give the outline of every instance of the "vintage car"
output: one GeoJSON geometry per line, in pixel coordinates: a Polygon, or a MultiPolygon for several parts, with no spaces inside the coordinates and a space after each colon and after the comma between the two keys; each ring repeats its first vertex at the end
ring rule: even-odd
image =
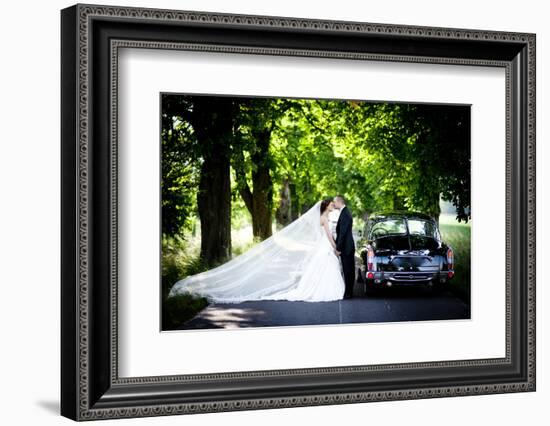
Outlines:
{"type": "Polygon", "coordinates": [[[454,256],[453,249],[442,241],[437,222],[431,217],[425,214],[412,212],[389,212],[371,214],[367,220],[362,238],[359,242],[359,251],[361,260],[358,272],[358,281],[363,284],[365,293],[378,289],[399,285],[420,285],[432,288],[440,288],[451,281],[454,275],[454,256]]]}

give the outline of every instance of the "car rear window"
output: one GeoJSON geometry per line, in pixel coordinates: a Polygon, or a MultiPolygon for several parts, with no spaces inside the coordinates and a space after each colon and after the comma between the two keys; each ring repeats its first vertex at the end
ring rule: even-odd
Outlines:
{"type": "Polygon", "coordinates": [[[437,228],[433,222],[424,220],[416,219],[409,219],[408,222],[409,231],[410,235],[416,235],[430,237],[438,240],[437,228]]]}
{"type": "Polygon", "coordinates": [[[378,222],[373,225],[371,229],[371,238],[376,239],[388,235],[405,234],[407,233],[406,226],[404,219],[395,218],[397,219],[390,219],[378,222]]]}

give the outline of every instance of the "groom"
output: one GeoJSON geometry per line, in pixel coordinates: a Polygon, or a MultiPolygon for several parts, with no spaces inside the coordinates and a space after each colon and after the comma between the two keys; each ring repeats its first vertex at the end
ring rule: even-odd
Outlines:
{"type": "Polygon", "coordinates": [[[336,253],[341,257],[345,284],[345,289],[344,298],[347,299],[353,297],[353,289],[355,282],[355,244],[353,239],[352,230],[353,219],[350,211],[346,206],[345,199],[342,195],[338,195],[333,199],[335,208],[339,209],[340,213],[336,227],[336,253]]]}

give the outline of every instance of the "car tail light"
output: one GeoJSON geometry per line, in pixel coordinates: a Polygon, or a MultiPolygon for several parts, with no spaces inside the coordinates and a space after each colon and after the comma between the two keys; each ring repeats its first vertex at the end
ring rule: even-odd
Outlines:
{"type": "Polygon", "coordinates": [[[450,247],[447,252],[447,258],[448,270],[451,271],[454,269],[454,254],[452,249],[450,247]]]}
{"type": "Polygon", "coordinates": [[[373,266],[374,258],[374,251],[371,246],[368,246],[367,251],[367,267],[368,271],[372,271],[374,270],[373,266]]]}

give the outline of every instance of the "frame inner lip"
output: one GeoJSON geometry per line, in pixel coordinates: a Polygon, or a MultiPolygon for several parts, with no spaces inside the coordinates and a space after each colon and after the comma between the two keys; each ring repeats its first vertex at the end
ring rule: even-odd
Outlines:
{"type": "MultiPolygon", "coordinates": [[[[509,341],[510,341],[508,320],[506,326],[506,356],[501,358],[491,358],[439,361],[433,361],[387,364],[378,364],[351,366],[340,366],[313,368],[303,368],[276,370],[243,371],[226,373],[214,373],[171,375],[165,376],[147,376],[131,378],[124,377],[120,378],[117,373],[111,377],[112,382],[119,385],[138,384],[173,383],[174,379],[194,382],[204,380],[229,380],[255,378],[269,378],[275,376],[295,377],[301,375],[332,375],[376,372],[381,370],[390,371],[397,369],[402,370],[413,370],[419,368],[461,368],[467,365],[472,367],[492,365],[510,366],[512,364],[509,341]]],[[[165,42],[112,38],[110,42],[110,62],[114,69],[118,69],[118,48],[136,48],[145,49],[151,46],[157,49],[210,51],[208,46],[194,43],[176,42],[169,41],[165,42]]],[[[505,68],[507,91],[510,77],[510,64],[505,61],[488,61],[481,59],[466,60],[471,65],[497,66],[505,68]]],[[[235,50],[241,50],[245,53],[261,52],[265,48],[215,45],[215,52],[223,52],[229,50],[230,53],[236,53],[235,50]]],[[[464,65],[464,60],[460,59],[449,60],[444,58],[444,64],[464,65]]],[[[296,49],[277,49],[280,54],[296,55],[296,49]]],[[[368,60],[379,56],[366,53],[359,54],[362,60],[368,60]]],[[[113,110],[117,111],[118,102],[116,96],[111,102],[113,110]]],[[[402,62],[403,56],[396,55],[394,61],[402,62]]],[[[412,62],[420,62],[413,56],[406,57],[412,62]]],[[[110,123],[114,134],[116,134],[116,124],[110,123]]],[[[116,222],[116,205],[112,216],[116,222]]],[[[325,53],[338,55],[342,52],[330,52],[325,53]]],[[[116,306],[111,306],[114,311],[116,306]]],[[[330,56],[322,56],[330,59],[330,56]]]]}

